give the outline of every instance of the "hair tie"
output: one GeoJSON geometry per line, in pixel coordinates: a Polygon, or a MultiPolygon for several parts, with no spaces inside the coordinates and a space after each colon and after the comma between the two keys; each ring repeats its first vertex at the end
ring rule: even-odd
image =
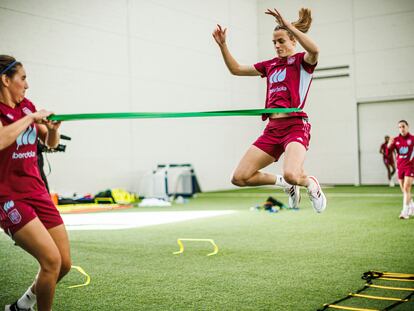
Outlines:
{"type": "Polygon", "coordinates": [[[18,61],[14,61],[6,67],[0,74],[0,76],[4,74],[14,66],[17,62],[18,61]]]}

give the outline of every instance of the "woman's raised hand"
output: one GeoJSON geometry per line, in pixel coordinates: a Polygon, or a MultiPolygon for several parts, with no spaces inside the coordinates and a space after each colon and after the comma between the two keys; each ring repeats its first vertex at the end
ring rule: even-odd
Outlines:
{"type": "Polygon", "coordinates": [[[275,17],[276,21],[279,25],[280,26],[285,27],[289,27],[291,23],[283,17],[279,11],[275,8],[274,10],[269,9],[264,13],[270,15],[274,17],[275,17]]]}
{"type": "Polygon", "coordinates": [[[217,26],[212,35],[218,45],[221,46],[225,44],[226,42],[226,34],[227,28],[222,29],[221,25],[217,24],[217,26]]]}

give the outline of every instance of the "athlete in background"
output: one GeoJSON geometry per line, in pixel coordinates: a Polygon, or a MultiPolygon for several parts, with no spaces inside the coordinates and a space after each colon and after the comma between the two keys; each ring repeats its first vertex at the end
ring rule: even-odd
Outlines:
{"type": "Polygon", "coordinates": [[[22,64],[10,56],[0,54],[0,227],[13,239],[16,244],[31,255],[38,261],[40,268],[35,280],[22,297],[12,304],[5,307],[5,311],[32,310],[37,301],[37,311],[51,311],[56,284],[71,268],[70,250],[68,236],[61,217],[50,197],[44,183],[41,178],[37,162],[37,137],[49,146],[54,148],[59,142],[59,122],[54,123],[45,119],[52,113],[44,110],[37,111],[34,105],[24,96],[28,87],[25,70],[22,64]]]}
{"type": "Polygon", "coordinates": [[[397,137],[390,139],[388,146],[390,152],[396,151],[397,171],[400,187],[403,194],[403,207],[400,215],[400,219],[407,219],[411,216],[414,216],[414,204],[412,199],[411,190],[414,178],[414,136],[409,133],[409,126],[407,120],[402,120],[398,122],[398,126],[400,134],[397,137]]]}
{"type": "Polygon", "coordinates": [[[393,153],[389,151],[388,147],[388,143],[389,143],[390,138],[388,135],[384,137],[385,141],[384,142],[380,147],[380,148],[379,152],[382,154],[383,158],[383,162],[387,170],[387,174],[390,187],[394,187],[393,175],[394,175],[396,170],[395,168],[395,164],[394,160],[393,153]]]}

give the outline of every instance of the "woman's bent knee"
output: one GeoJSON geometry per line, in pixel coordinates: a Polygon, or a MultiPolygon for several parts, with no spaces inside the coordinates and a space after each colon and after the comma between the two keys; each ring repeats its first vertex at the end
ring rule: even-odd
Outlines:
{"type": "Polygon", "coordinates": [[[60,271],[60,277],[62,277],[69,273],[71,269],[72,263],[70,259],[71,258],[64,260],[62,260],[60,271]]]}
{"type": "Polygon", "coordinates": [[[60,273],[62,262],[61,257],[58,251],[54,252],[52,252],[48,254],[46,254],[40,258],[39,259],[41,270],[47,273],[51,273],[56,275],[57,277],[60,273]]]}
{"type": "Polygon", "coordinates": [[[292,185],[294,185],[298,184],[300,178],[300,174],[292,171],[286,171],[283,176],[286,182],[292,185]]]}
{"type": "Polygon", "coordinates": [[[247,185],[247,179],[242,177],[243,176],[234,175],[231,180],[232,184],[237,186],[242,187],[247,185]]]}

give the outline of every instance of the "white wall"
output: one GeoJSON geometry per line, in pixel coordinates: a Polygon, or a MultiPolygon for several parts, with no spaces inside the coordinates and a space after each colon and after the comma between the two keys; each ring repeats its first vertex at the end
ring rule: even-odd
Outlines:
{"type": "MultiPolygon", "coordinates": [[[[47,108],[59,113],[68,113],[138,111],[202,111],[220,109],[241,109],[262,107],[257,80],[230,76],[211,34],[217,22],[229,27],[229,46],[241,62],[254,63],[257,59],[257,2],[252,0],[182,0],[178,1],[154,0],[126,0],[122,1],[100,0],[0,0],[0,31],[1,53],[13,55],[25,64],[31,88],[27,95],[40,108],[47,108]]],[[[262,126],[260,118],[218,118],[214,119],[198,119],[66,122],[62,126],[62,132],[72,137],[65,154],[49,155],[52,166],[51,187],[58,191],[96,192],[111,187],[123,187],[136,192],[140,177],[159,163],[193,163],[203,190],[229,188],[232,171],[245,150],[256,137],[262,126]]]]}
{"type": "MultiPolygon", "coordinates": [[[[414,44],[414,1],[408,0],[391,1],[383,0],[341,0],[273,1],[263,0],[258,2],[259,56],[263,59],[274,57],[274,53],[271,38],[274,20],[263,13],[267,8],[277,7],[290,20],[296,20],[300,7],[311,7],[314,20],[309,35],[319,44],[321,52],[318,68],[347,65],[351,67],[342,72],[349,73],[349,77],[314,80],[308,97],[306,110],[309,114],[312,125],[312,140],[306,163],[306,169],[309,173],[317,175],[323,183],[359,183],[357,113],[357,103],[387,99],[392,106],[394,99],[405,98],[414,98],[414,78],[412,74],[414,67],[412,59],[414,44]]],[[[375,162],[363,162],[367,171],[375,169],[375,162]]],[[[390,118],[379,121],[395,125],[396,120],[390,118]]],[[[378,174],[374,183],[385,182],[378,174]]],[[[322,75],[322,72],[316,72],[315,77],[322,75]]],[[[380,140],[374,144],[381,144],[380,140]]]]}
{"type": "MultiPolygon", "coordinates": [[[[313,9],[314,22],[310,34],[322,48],[319,68],[349,64],[349,76],[333,79],[314,80],[308,99],[307,111],[313,125],[311,146],[306,163],[307,171],[318,176],[323,183],[358,183],[358,157],[357,102],[401,98],[414,98],[413,55],[414,0],[389,1],[385,0],[292,0],[287,2],[278,0],[176,0],[119,0],[0,0],[1,53],[14,55],[25,64],[31,88],[27,96],[41,108],[47,108],[59,113],[105,112],[116,111],[197,111],[223,109],[261,108],[264,104],[265,79],[232,77],[227,71],[210,33],[218,22],[229,28],[228,37],[230,49],[241,63],[250,64],[275,56],[271,40],[274,21],[262,12],[267,8],[277,7],[290,19],[296,19],[298,8],[305,6],[313,9]]],[[[194,164],[203,190],[231,188],[230,175],[246,149],[260,134],[264,125],[259,118],[218,118],[214,119],[197,119],[67,122],[62,127],[62,132],[72,137],[65,154],[49,155],[52,164],[51,185],[57,191],[95,192],[110,187],[123,187],[130,190],[138,190],[140,177],[161,162],[189,162],[194,164]]],[[[267,169],[273,172],[280,170],[279,164],[267,169]]]]}

